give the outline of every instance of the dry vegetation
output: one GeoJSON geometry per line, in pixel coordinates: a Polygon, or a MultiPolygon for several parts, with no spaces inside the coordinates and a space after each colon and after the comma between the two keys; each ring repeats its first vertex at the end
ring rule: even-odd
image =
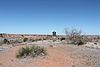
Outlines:
{"type": "Polygon", "coordinates": [[[23,35],[22,35],[19,37],[18,38],[19,34],[17,37],[8,37],[2,34],[1,36],[0,34],[0,67],[99,67],[100,65],[100,49],[96,49],[100,47],[100,37],[98,36],[88,36],[82,35],[82,31],[80,30],[75,29],[71,28],[73,29],[65,29],[66,36],[55,36],[55,37],[48,35],[44,37],[40,36],[35,36],[27,37],[23,35]],[[90,48],[87,48],[88,47],[90,48]]]}
{"type": "Polygon", "coordinates": [[[36,46],[32,45],[34,46],[29,46],[23,47],[20,49],[19,50],[16,55],[17,58],[25,57],[24,58],[28,56],[29,57],[34,57],[47,55],[46,48],[38,46],[36,46]]]}

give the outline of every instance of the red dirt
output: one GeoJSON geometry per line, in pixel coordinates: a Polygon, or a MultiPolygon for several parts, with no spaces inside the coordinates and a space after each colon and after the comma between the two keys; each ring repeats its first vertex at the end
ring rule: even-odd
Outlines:
{"type": "Polygon", "coordinates": [[[3,53],[6,53],[4,55],[0,55],[0,63],[2,63],[0,66],[1,67],[74,67],[72,66],[74,61],[71,57],[70,59],[70,54],[69,56],[70,52],[68,52],[61,48],[56,47],[54,48],[50,47],[46,48],[48,49],[48,55],[44,57],[38,57],[29,59],[27,58],[22,59],[18,59],[14,56],[16,56],[16,52],[19,51],[17,50],[23,46],[18,46],[11,48],[7,50],[3,53]]]}

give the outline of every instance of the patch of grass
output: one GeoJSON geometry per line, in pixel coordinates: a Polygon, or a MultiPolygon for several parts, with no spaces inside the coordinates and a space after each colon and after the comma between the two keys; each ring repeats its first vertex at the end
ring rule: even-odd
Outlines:
{"type": "Polygon", "coordinates": [[[47,55],[47,51],[46,48],[37,46],[27,46],[25,47],[21,47],[23,48],[19,49],[18,53],[16,55],[17,58],[26,57],[28,56],[33,57],[39,56],[43,55],[41,56],[47,55]]]}

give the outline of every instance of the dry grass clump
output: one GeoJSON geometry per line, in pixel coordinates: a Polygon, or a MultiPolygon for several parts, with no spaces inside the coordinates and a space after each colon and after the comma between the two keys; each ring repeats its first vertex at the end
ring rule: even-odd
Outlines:
{"type": "Polygon", "coordinates": [[[25,47],[21,47],[23,48],[19,49],[18,53],[16,55],[17,58],[26,57],[28,56],[33,57],[42,56],[47,55],[47,51],[46,48],[38,46],[27,46],[25,47]]]}

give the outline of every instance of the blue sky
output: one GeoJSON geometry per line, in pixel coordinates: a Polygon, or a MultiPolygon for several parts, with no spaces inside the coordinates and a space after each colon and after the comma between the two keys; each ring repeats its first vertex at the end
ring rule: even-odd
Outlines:
{"type": "Polygon", "coordinates": [[[100,36],[100,0],[0,0],[0,31],[1,33],[24,34],[51,34],[52,31],[56,31],[59,34],[64,34],[64,28],[69,27],[73,27],[78,29],[82,29],[85,33],[86,34],[94,34],[92,35],[99,34],[100,36]]]}

